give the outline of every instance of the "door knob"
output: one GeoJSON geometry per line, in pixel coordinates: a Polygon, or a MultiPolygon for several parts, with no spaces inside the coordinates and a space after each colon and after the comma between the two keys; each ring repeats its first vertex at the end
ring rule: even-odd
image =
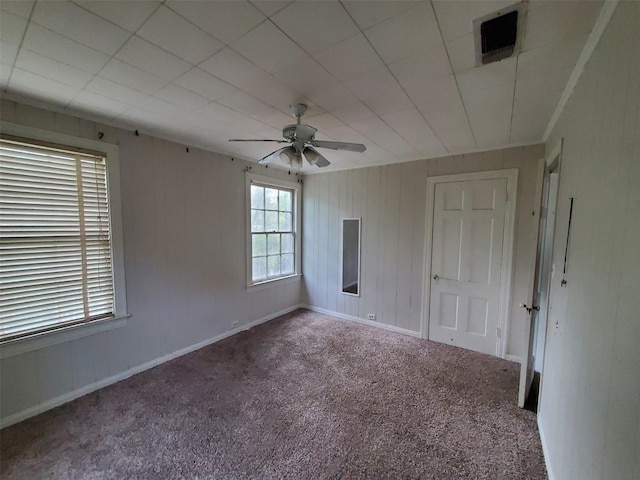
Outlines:
{"type": "Polygon", "coordinates": [[[436,273],[434,276],[433,274],[433,279],[437,281],[439,280],[439,277],[436,273]]]}

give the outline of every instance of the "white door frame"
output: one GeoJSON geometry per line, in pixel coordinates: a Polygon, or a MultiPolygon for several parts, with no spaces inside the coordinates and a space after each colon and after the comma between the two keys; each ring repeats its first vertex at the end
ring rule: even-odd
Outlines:
{"type": "Polygon", "coordinates": [[[426,216],[425,220],[426,228],[423,273],[423,286],[424,290],[422,308],[420,337],[428,339],[429,325],[432,247],[435,189],[437,183],[443,183],[504,178],[507,180],[507,199],[505,207],[505,218],[503,242],[503,259],[501,271],[501,283],[499,309],[499,313],[497,322],[498,336],[495,355],[501,358],[505,358],[509,333],[510,324],[507,320],[511,302],[515,228],[515,221],[518,175],[518,168],[468,173],[431,177],[427,177],[427,195],[426,216]]]}

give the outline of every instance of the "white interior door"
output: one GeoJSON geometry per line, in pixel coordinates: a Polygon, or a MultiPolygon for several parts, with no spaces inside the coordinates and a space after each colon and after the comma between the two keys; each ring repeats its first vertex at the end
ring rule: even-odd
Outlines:
{"type": "Polygon", "coordinates": [[[429,324],[429,339],[497,356],[498,322],[502,281],[503,247],[507,191],[507,178],[493,178],[465,181],[457,181],[435,184],[432,236],[429,324]]]}

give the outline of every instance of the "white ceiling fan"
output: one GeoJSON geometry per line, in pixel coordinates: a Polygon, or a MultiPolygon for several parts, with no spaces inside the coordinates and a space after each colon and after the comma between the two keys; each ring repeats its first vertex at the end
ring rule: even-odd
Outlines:
{"type": "Polygon", "coordinates": [[[311,126],[301,123],[301,118],[308,108],[306,104],[294,104],[290,106],[293,116],[297,119],[297,123],[285,126],[282,132],[284,140],[254,139],[232,139],[228,141],[241,142],[267,142],[288,143],[292,145],[281,148],[263,157],[258,163],[267,164],[277,157],[286,164],[290,165],[294,168],[300,168],[302,163],[303,154],[309,164],[319,167],[325,167],[331,165],[329,161],[312,147],[343,150],[361,153],[367,149],[363,144],[331,141],[315,140],[317,129],[311,126]]]}

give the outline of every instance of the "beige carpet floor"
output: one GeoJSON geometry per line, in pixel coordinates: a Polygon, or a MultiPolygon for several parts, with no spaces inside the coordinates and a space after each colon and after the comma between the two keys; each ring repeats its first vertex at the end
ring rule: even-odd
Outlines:
{"type": "Polygon", "coordinates": [[[4,479],[129,479],[245,479],[250,478],[331,479],[386,478],[445,479],[545,479],[546,472],[534,413],[516,407],[519,365],[504,360],[306,311],[299,310],[93,393],[0,432],[0,476],[4,479]]]}

